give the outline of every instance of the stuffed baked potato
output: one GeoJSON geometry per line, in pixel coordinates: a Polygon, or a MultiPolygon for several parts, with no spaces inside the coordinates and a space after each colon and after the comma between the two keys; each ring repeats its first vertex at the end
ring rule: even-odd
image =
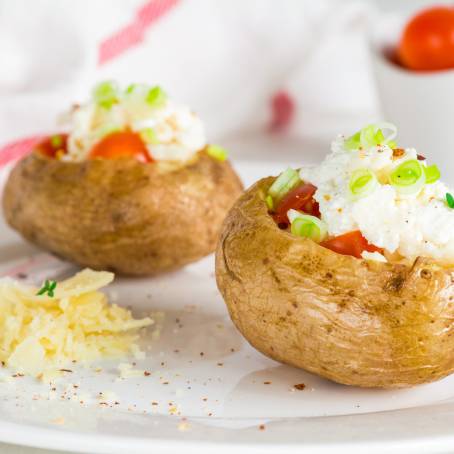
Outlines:
{"type": "MultiPolygon", "coordinates": [[[[143,123],[143,118],[125,120],[121,129],[109,127],[106,117],[118,115],[119,108],[117,100],[108,110],[106,105],[97,106],[96,118],[90,105],[90,121],[98,123],[108,131],[99,139],[99,133],[80,131],[77,122],[87,124],[86,118],[76,118],[76,127],[69,136],[55,136],[39,145],[37,149],[17,164],[10,175],[4,191],[3,206],[6,221],[28,240],[58,255],[84,266],[134,275],[153,274],[178,268],[211,253],[215,247],[221,224],[228,210],[242,191],[241,182],[227,161],[222,148],[205,145],[203,140],[186,138],[191,131],[183,130],[180,144],[176,137],[180,112],[165,106],[152,104],[146,114],[151,117],[153,128],[143,123]],[[137,124],[137,131],[127,129],[137,124]],[[186,139],[193,143],[183,143],[186,139]]],[[[128,99],[129,103],[137,102],[129,110],[134,112],[143,107],[137,99],[128,99]]],[[[184,111],[191,121],[193,114],[184,111]]],[[[87,112],[78,112],[79,117],[87,112]]]]}
{"type": "MultiPolygon", "coordinates": [[[[402,172],[401,164],[416,166],[412,150],[399,150],[391,142],[351,149],[347,140],[342,139],[343,150],[327,159],[321,167],[302,171],[304,182],[290,184],[281,192],[288,194],[273,207],[270,193],[277,180],[273,177],[264,178],[253,186],[235,203],[224,223],[216,255],[216,273],[217,283],[235,325],[252,345],[266,355],[278,361],[299,367],[340,383],[365,387],[406,387],[439,379],[454,371],[454,264],[448,244],[454,234],[450,227],[454,213],[446,187],[441,183],[432,181],[438,170],[435,166],[427,166],[421,156],[418,163],[425,176],[426,185],[409,189],[419,177],[402,172]],[[358,198],[352,196],[351,176],[342,190],[326,183],[332,176],[341,187],[342,167],[330,165],[349,159],[348,153],[364,155],[380,186],[358,198]],[[409,221],[414,239],[401,238],[398,247],[393,251],[383,232],[386,223],[380,217],[379,192],[393,189],[402,195],[397,205],[405,214],[402,225],[409,221]],[[349,216],[351,205],[358,211],[358,201],[366,202],[369,197],[369,217],[378,216],[383,234],[374,237],[368,220],[361,224],[361,232],[335,236],[331,233],[337,224],[329,211],[333,202],[340,215],[349,216]],[[289,193],[302,193],[303,184],[314,185],[309,197],[292,198],[302,216],[318,218],[315,224],[295,225],[295,212],[278,210],[280,205],[289,203],[289,193]],[[436,231],[417,230],[423,218],[430,215],[432,209],[448,226],[435,225],[436,231]],[[389,167],[392,188],[387,187],[383,165],[375,165],[373,160],[382,152],[390,156],[389,167]],[[432,243],[432,258],[428,248],[435,239],[447,241],[438,251],[432,243]],[[419,250],[411,249],[419,240],[427,248],[424,258],[419,250]],[[343,189],[351,191],[343,206],[340,197],[343,189]],[[401,180],[393,186],[391,178],[400,172],[401,180]],[[367,240],[351,240],[367,234],[367,240]],[[329,175],[325,167],[337,170],[329,175]],[[412,210],[415,204],[421,204],[420,210],[412,210]],[[317,222],[323,223],[325,227],[317,228],[317,222]]],[[[383,211],[388,220],[392,210],[386,205],[383,211]]],[[[355,166],[347,165],[346,175],[350,175],[355,166]]],[[[400,223],[393,226],[398,231],[400,223]]]]}

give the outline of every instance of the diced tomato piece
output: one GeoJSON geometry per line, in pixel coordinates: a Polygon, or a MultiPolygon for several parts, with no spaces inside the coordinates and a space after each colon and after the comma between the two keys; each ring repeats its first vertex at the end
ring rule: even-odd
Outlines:
{"type": "Polygon", "coordinates": [[[320,218],[319,203],[312,197],[317,189],[314,185],[307,183],[303,183],[303,184],[295,188],[287,193],[277,206],[272,216],[278,225],[288,225],[289,221],[287,215],[288,210],[294,209],[320,218]]]}
{"type": "Polygon", "coordinates": [[[340,254],[353,256],[360,259],[363,251],[384,253],[382,249],[370,244],[364,237],[359,230],[356,230],[331,238],[320,243],[320,245],[340,254]]]}
{"type": "Polygon", "coordinates": [[[51,158],[55,158],[58,152],[64,154],[67,152],[67,144],[68,134],[55,134],[57,135],[50,136],[46,138],[35,147],[35,150],[51,158]]]}
{"type": "Polygon", "coordinates": [[[89,158],[93,159],[98,158],[111,159],[115,159],[127,157],[131,157],[136,159],[141,162],[146,163],[153,161],[148,151],[146,146],[138,134],[128,131],[121,131],[109,134],[96,144],[94,146],[90,152],[89,158]]]}

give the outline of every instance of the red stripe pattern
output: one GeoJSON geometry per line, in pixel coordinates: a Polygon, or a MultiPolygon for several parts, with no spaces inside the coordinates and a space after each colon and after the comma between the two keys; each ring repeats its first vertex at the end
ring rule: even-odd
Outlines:
{"type": "Polygon", "coordinates": [[[271,101],[271,120],[269,126],[269,130],[272,132],[277,132],[285,130],[289,126],[292,121],[294,117],[295,111],[295,103],[289,93],[285,91],[279,91],[272,96],[271,101]]]}
{"type": "Polygon", "coordinates": [[[138,10],[132,23],[127,25],[101,43],[99,50],[98,60],[98,64],[101,65],[119,56],[132,47],[143,41],[145,33],[148,27],[172,9],[180,0],[150,0],[138,10]]]}

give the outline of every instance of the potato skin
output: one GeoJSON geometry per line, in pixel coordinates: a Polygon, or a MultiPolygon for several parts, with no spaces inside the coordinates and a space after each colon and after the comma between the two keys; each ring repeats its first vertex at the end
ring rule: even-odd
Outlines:
{"type": "Polygon", "coordinates": [[[453,268],[443,267],[432,260],[420,258],[411,266],[362,260],[337,254],[308,239],[300,238],[279,229],[268,214],[264,198],[274,178],[261,179],[235,203],[224,223],[216,254],[216,273],[217,283],[227,305],[233,322],[249,342],[262,353],[278,361],[299,367],[342,384],[380,388],[407,387],[440,379],[454,371],[454,313],[453,268]]]}
{"type": "Polygon", "coordinates": [[[222,222],[228,210],[242,191],[241,182],[229,163],[215,160],[202,149],[189,164],[175,166],[165,163],[143,164],[131,158],[114,160],[106,159],[87,160],[82,162],[67,162],[49,158],[35,151],[19,162],[10,175],[4,190],[3,207],[7,222],[28,240],[62,257],[91,268],[108,270],[131,275],[148,275],[176,269],[214,251],[222,222]]]}

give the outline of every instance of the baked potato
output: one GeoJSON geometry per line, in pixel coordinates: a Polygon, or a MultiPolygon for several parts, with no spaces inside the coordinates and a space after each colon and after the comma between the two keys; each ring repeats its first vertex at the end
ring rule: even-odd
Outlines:
{"type": "Polygon", "coordinates": [[[3,210],[7,222],[28,240],[64,258],[86,267],[132,275],[150,275],[176,269],[214,251],[221,224],[228,210],[242,191],[242,184],[226,158],[226,153],[221,147],[206,144],[202,122],[186,107],[171,102],[159,87],[133,85],[123,92],[112,82],[104,82],[95,88],[92,101],[78,106],[72,115],[73,124],[70,133],[53,136],[40,143],[35,150],[16,165],[8,178],[3,195],[3,210]]]}
{"type": "Polygon", "coordinates": [[[454,267],[431,258],[420,257],[407,261],[391,257],[385,262],[354,257],[353,254],[338,253],[307,237],[298,236],[275,221],[267,204],[270,188],[277,179],[270,177],[261,180],[245,192],[234,205],[224,222],[216,254],[216,274],[217,284],[235,325],[253,347],[273,359],[308,371],[342,384],[364,387],[401,388],[434,381],[446,376],[454,371],[454,267]]]}
{"type": "Polygon", "coordinates": [[[202,150],[189,162],[183,165],[144,164],[134,159],[98,159],[79,162],[66,162],[48,157],[38,152],[33,152],[17,164],[10,174],[4,190],[3,208],[6,221],[28,240],[66,259],[91,268],[133,275],[146,275],[172,270],[194,261],[214,251],[221,224],[228,210],[242,191],[241,182],[228,162],[216,160],[202,150]]]}

